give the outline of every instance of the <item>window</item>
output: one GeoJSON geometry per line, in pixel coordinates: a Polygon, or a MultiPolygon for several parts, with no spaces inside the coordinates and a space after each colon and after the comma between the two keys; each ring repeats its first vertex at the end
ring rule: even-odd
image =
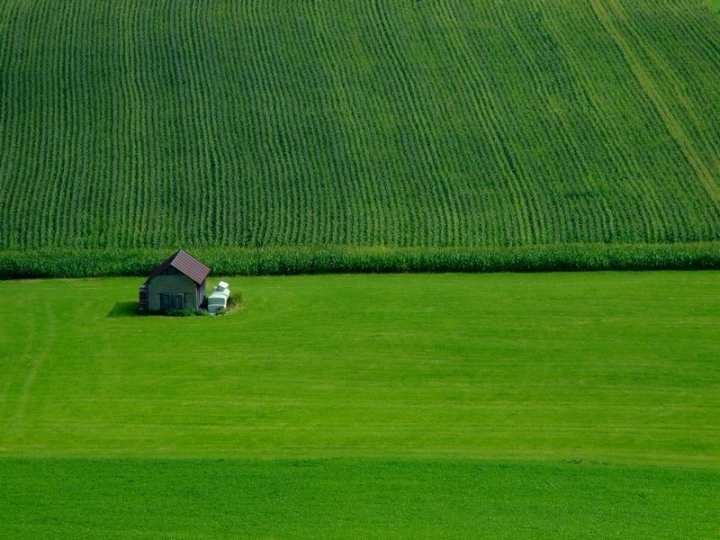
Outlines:
{"type": "Polygon", "coordinates": [[[177,293],[179,294],[160,294],[160,310],[181,309],[185,309],[186,305],[185,294],[177,293]]]}
{"type": "Polygon", "coordinates": [[[160,294],[160,308],[161,310],[165,310],[172,309],[173,307],[172,295],[168,294],[160,294]]]}

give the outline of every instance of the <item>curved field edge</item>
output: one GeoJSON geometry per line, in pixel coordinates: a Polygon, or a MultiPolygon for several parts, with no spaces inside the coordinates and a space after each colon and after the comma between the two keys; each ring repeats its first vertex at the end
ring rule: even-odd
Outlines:
{"type": "Polygon", "coordinates": [[[591,466],[585,463],[528,464],[459,460],[215,460],[1,459],[0,464],[0,527],[11,538],[236,538],[533,538],[712,538],[717,531],[720,472],[663,468],[591,466]]]}
{"type": "MultiPolygon", "coordinates": [[[[536,272],[563,271],[720,269],[720,242],[685,244],[587,244],[524,246],[501,248],[424,248],[340,247],[306,248],[291,247],[251,249],[235,248],[206,248],[190,249],[191,253],[209,266],[215,275],[290,275],[336,273],[460,272],[536,272]]],[[[133,249],[91,250],[79,249],[0,252],[0,279],[96,277],[146,275],[174,251],[165,249],[133,249]]]]}

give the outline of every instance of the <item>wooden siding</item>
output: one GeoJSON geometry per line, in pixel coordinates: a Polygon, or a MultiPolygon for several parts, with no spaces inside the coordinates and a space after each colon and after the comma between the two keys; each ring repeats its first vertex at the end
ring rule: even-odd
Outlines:
{"type": "Polygon", "coordinates": [[[199,307],[199,288],[191,278],[179,272],[173,272],[168,275],[159,275],[153,278],[148,284],[148,301],[150,311],[157,311],[161,309],[161,295],[165,294],[172,295],[183,294],[185,298],[185,308],[196,309],[199,307]]]}

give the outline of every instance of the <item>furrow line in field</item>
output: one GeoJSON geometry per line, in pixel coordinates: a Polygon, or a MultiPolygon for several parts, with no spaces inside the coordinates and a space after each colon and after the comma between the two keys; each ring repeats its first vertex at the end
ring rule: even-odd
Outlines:
{"type": "Polygon", "coordinates": [[[375,73],[371,69],[375,65],[362,38],[365,31],[355,13],[349,12],[355,5],[346,4],[343,18],[352,28],[338,27],[338,18],[320,18],[317,23],[318,45],[323,54],[323,74],[324,94],[323,123],[328,129],[325,145],[330,155],[328,162],[334,196],[334,207],[344,221],[335,238],[335,243],[359,244],[375,244],[388,230],[384,230],[387,213],[396,214],[396,200],[386,190],[391,180],[385,166],[390,148],[382,145],[379,139],[380,122],[384,119],[372,109],[381,107],[384,102],[379,88],[373,88],[367,77],[375,73]],[[360,56],[365,65],[346,61],[354,53],[360,56]],[[382,208],[373,207],[372,200],[382,202],[382,208]],[[387,212],[388,204],[393,210],[387,212]]]}
{"type": "Polygon", "coordinates": [[[244,107],[237,109],[236,123],[238,128],[238,141],[229,141],[231,153],[240,154],[238,176],[231,179],[233,189],[227,204],[235,209],[238,237],[231,242],[236,245],[248,246],[252,244],[254,237],[254,223],[260,207],[255,201],[254,193],[262,179],[258,173],[258,165],[255,151],[257,147],[256,113],[253,109],[253,74],[251,61],[252,55],[252,42],[256,39],[252,29],[254,20],[249,12],[250,2],[232,4],[232,26],[229,32],[229,54],[238,61],[235,83],[242,98],[244,107]],[[239,200],[234,200],[236,192],[239,200]],[[242,143],[238,149],[238,143],[242,143]]]}
{"type": "MultiPolygon", "coordinates": [[[[396,11],[391,13],[389,8],[376,3],[371,11],[377,28],[375,38],[381,50],[391,58],[390,64],[394,67],[390,82],[395,84],[390,87],[399,99],[406,124],[400,135],[401,144],[406,154],[406,165],[411,175],[411,183],[402,187],[409,192],[404,196],[403,212],[407,214],[407,221],[400,225],[400,242],[405,245],[426,245],[428,241],[428,217],[437,214],[437,203],[432,196],[432,182],[437,170],[437,157],[428,136],[429,126],[423,104],[428,99],[421,94],[423,86],[407,53],[402,48],[402,44],[397,40],[397,36],[404,34],[393,25],[403,25],[403,21],[397,21],[401,16],[400,7],[393,5],[396,11]]],[[[418,39],[417,35],[404,35],[405,40],[418,39]]],[[[405,33],[409,29],[402,27],[405,33]]]]}
{"type": "Polygon", "coordinates": [[[262,195],[268,183],[269,174],[266,169],[266,163],[261,156],[266,150],[263,116],[263,97],[266,91],[261,83],[257,61],[260,54],[258,43],[262,43],[262,30],[257,20],[256,3],[243,3],[244,8],[243,19],[250,21],[247,30],[245,43],[249,44],[248,51],[248,68],[247,73],[249,105],[248,119],[252,119],[247,139],[254,142],[250,147],[253,154],[249,156],[255,166],[254,171],[256,179],[246,179],[249,185],[246,208],[253,210],[246,219],[247,236],[251,244],[255,246],[260,245],[263,229],[263,225],[267,220],[266,213],[268,197],[262,195]]]}
{"type": "MultiPolygon", "coordinates": [[[[346,10],[343,19],[354,26],[353,30],[338,28],[336,18],[325,18],[326,10],[318,10],[315,29],[318,41],[317,53],[322,55],[322,72],[318,73],[318,78],[322,83],[321,107],[324,130],[322,148],[326,149],[329,157],[323,160],[328,168],[328,191],[332,193],[332,214],[340,218],[329,242],[336,244],[373,244],[371,230],[377,230],[377,219],[383,219],[385,212],[373,214],[366,198],[361,195],[365,189],[376,189],[376,182],[362,181],[365,176],[376,174],[377,168],[368,157],[371,152],[369,146],[380,147],[375,139],[374,129],[364,124],[363,118],[371,122],[371,114],[364,99],[353,98],[366,80],[357,65],[345,60],[352,55],[353,48],[363,48],[358,38],[360,30],[354,17],[346,10]]],[[[349,10],[347,3],[342,9],[349,10]]],[[[373,197],[379,196],[376,190],[373,197]]]]}
{"type": "MultiPolygon", "coordinates": [[[[628,138],[621,127],[628,128],[627,121],[622,124],[603,122],[601,117],[597,114],[601,108],[617,101],[627,101],[633,93],[633,88],[622,89],[628,93],[616,99],[608,99],[608,88],[624,88],[620,85],[607,84],[607,75],[596,74],[596,62],[606,57],[591,56],[595,61],[588,61],[588,54],[595,54],[594,51],[607,46],[591,44],[583,47],[587,52],[576,54],[579,45],[586,43],[590,36],[603,36],[604,32],[596,19],[592,21],[590,13],[582,12],[582,23],[573,24],[574,20],[566,24],[561,30],[557,30],[558,35],[567,35],[567,39],[559,41],[565,49],[565,55],[576,77],[584,82],[583,87],[593,91],[587,94],[591,104],[584,113],[590,116],[593,128],[599,135],[603,153],[608,161],[601,165],[604,172],[611,167],[615,169],[602,184],[612,186],[611,192],[617,204],[621,205],[620,219],[624,219],[629,231],[632,223],[638,223],[637,218],[631,222],[626,220],[628,210],[635,212],[645,212],[658,207],[659,199],[648,196],[654,193],[652,186],[646,186],[637,192],[642,192],[642,198],[635,199],[634,190],[620,189],[619,180],[624,176],[634,179],[642,176],[641,165],[626,153],[607,148],[608,141],[615,145],[628,138]],[[612,177],[617,181],[608,182],[612,177]],[[632,201],[628,205],[628,197],[632,201]]],[[[595,145],[589,140],[586,152],[590,153],[595,145]]],[[[644,216],[639,222],[647,222],[644,216]]]]}
{"type": "Polygon", "coordinates": [[[18,74],[20,61],[10,64],[5,59],[17,56],[18,41],[14,36],[15,25],[20,21],[21,6],[19,2],[9,1],[0,6],[0,79],[3,83],[0,87],[0,102],[4,104],[0,109],[0,178],[0,221],[3,225],[0,229],[0,249],[17,249],[17,239],[15,219],[17,213],[11,210],[16,207],[19,185],[17,164],[19,160],[17,129],[11,129],[15,124],[18,113],[18,104],[11,89],[21,88],[21,80],[18,74]]]}
{"type": "MultiPolygon", "coordinates": [[[[406,181],[406,171],[399,163],[399,124],[398,111],[392,109],[386,95],[387,81],[383,76],[384,65],[372,40],[374,31],[370,11],[356,4],[345,4],[358,11],[348,13],[347,20],[352,21],[353,29],[336,28],[333,33],[344,38],[347,55],[358,54],[362,63],[357,64],[344,61],[339,55],[334,63],[335,87],[341,87],[340,78],[348,84],[352,81],[359,85],[343,90],[336,114],[345,129],[340,130],[340,141],[343,151],[341,156],[335,155],[334,161],[343,169],[348,162],[354,164],[354,170],[350,172],[360,203],[360,216],[354,217],[354,230],[359,234],[351,234],[352,243],[362,243],[363,232],[358,229],[361,223],[371,223],[372,233],[366,233],[369,245],[379,244],[396,245],[402,212],[398,190],[406,181]],[[353,148],[363,148],[362,156],[358,156],[353,148]]],[[[335,39],[336,35],[328,35],[328,43],[335,39]]]]}
{"type": "Polygon", "coordinates": [[[110,205],[111,191],[115,183],[110,165],[113,161],[113,128],[114,124],[113,102],[117,100],[118,93],[115,78],[110,76],[110,71],[115,69],[116,56],[114,56],[118,41],[117,26],[114,22],[114,11],[109,3],[98,7],[98,15],[95,25],[94,34],[96,40],[93,44],[95,59],[92,70],[93,78],[98,78],[103,84],[88,85],[90,89],[97,86],[97,91],[93,92],[92,107],[89,111],[89,115],[96,127],[93,156],[90,171],[92,184],[87,204],[91,207],[93,237],[97,239],[94,247],[102,248],[111,246],[111,231],[109,216],[113,215],[113,222],[116,218],[110,205]],[[107,29],[101,32],[100,28],[107,29]]]}
{"type": "MultiPolygon", "coordinates": [[[[311,26],[314,22],[305,10],[313,8],[312,4],[299,4],[293,8],[287,42],[291,44],[290,50],[294,54],[287,58],[287,73],[292,91],[291,96],[295,114],[291,119],[291,124],[286,126],[287,132],[293,134],[294,145],[290,153],[291,176],[290,180],[297,195],[293,212],[294,218],[283,241],[287,245],[297,244],[302,245],[312,241],[312,223],[319,217],[327,217],[327,209],[322,173],[318,168],[318,161],[314,133],[315,113],[320,107],[317,86],[316,65],[318,61],[319,48],[317,44],[317,34],[311,26]]],[[[331,238],[335,229],[336,223],[329,223],[325,233],[331,238]]]]}
{"type": "MultiPolygon", "coordinates": [[[[576,158],[572,167],[578,168],[584,177],[577,177],[579,193],[588,193],[596,203],[586,211],[596,225],[586,237],[576,240],[607,242],[613,237],[617,215],[608,199],[608,194],[604,188],[605,182],[601,182],[597,185],[600,176],[596,162],[588,159],[588,155],[596,151],[607,152],[598,143],[598,138],[592,135],[596,125],[600,125],[597,106],[593,104],[590,96],[584,92],[577,93],[573,82],[574,103],[570,108],[573,118],[569,120],[566,114],[559,117],[570,133],[575,133],[576,137],[570,139],[570,146],[565,150],[576,158]],[[593,119],[587,126],[580,126],[584,118],[593,119]]],[[[592,34],[592,21],[585,17],[581,21],[568,21],[567,7],[559,9],[555,3],[549,2],[544,14],[543,22],[558,47],[572,80],[584,80],[583,88],[591,87],[591,80],[587,71],[589,63],[591,72],[594,72],[592,57],[576,54],[581,46],[590,51],[594,49],[586,44],[588,36],[592,34]]],[[[619,140],[620,134],[616,132],[613,135],[607,134],[601,139],[614,138],[619,140]]],[[[572,176],[574,172],[564,167],[565,178],[572,176]]],[[[608,171],[615,179],[619,173],[618,169],[608,171]]],[[[554,159],[559,161],[563,158],[558,155],[554,159]]],[[[578,16],[576,11],[572,17],[578,16]]],[[[601,128],[607,130],[609,126],[601,128]]]]}
{"type": "MultiPolygon", "coordinates": [[[[494,244],[526,242],[530,239],[530,232],[528,228],[530,210],[522,192],[515,160],[503,134],[502,125],[515,125],[512,113],[508,113],[495,95],[497,89],[494,83],[495,70],[493,64],[497,59],[491,57],[497,52],[491,48],[498,43],[471,39],[460,32],[452,36],[456,39],[456,49],[468,51],[468,65],[475,64],[473,71],[481,77],[479,86],[467,95],[472,98],[477,115],[485,127],[484,134],[494,161],[499,168],[497,178],[492,181],[497,182],[499,187],[503,186],[507,191],[501,189],[497,190],[498,215],[497,224],[494,244]],[[500,113],[505,115],[508,119],[500,118],[500,113]]],[[[469,6],[457,4],[457,16],[462,20],[490,19],[498,16],[489,11],[479,13],[473,10],[468,11],[469,6]]]]}
{"type": "MultiPolygon", "coordinates": [[[[301,40],[312,40],[313,47],[307,66],[308,77],[312,79],[312,93],[314,100],[310,123],[314,176],[320,181],[316,188],[314,207],[318,206],[318,219],[313,216],[311,233],[308,237],[308,243],[346,244],[357,235],[358,219],[353,219],[353,214],[357,215],[357,188],[355,184],[358,175],[355,169],[344,175],[339,174],[330,153],[340,150],[331,142],[336,140],[339,147],[342,136],[340,133],[341,127],[336,119],[338,113],[340,96],[347,91],[346,81],[338,81],[334,87],[331,83],[337,69],[333,55],[340,47],[343,41],[338,37],[330,44],[327,40],[327,30],[322,23],[331,24],[323,19],[324,12],[312,4],[307,4],[303,28],[307,31],[301,33],[301,40]],[[328,224],[323,232],[322,220],[328,224]]],[[[352,115],[344,121],[352,120],[352,115]]]]}
{"type": "Polygon", "coordinates": [[[222,98],[225,75],[219,53],[220,44],[218,32],[213,23],[215,3],[203,2],[197,11],[198,31],[198,46],[192,58],[198,74],[204,97],[200,120],[205,140],[202,173],[199,177],[202,181],[200,188],[207,193],[206,211],[207,215],[207,232],[205,244],[209,246],[221,241],[222,237],[226,235],[226,218],[219,203],[219,194],[224,191],[223,180],[223,161],[220,153],[222,149],[219,124],[228,115],[222,98]],[[206,57],[209,61],[200,61],[206,57]]]}
{"type": "MultiPolygon", "coordinates": [[[[472,118],[464,120],[468,123],[468,133],[475,135],[475,126],[485,126],[478,135],[470,137],[475,146],[473,153],[469,147],[465,156],[465,162],[476,166],[467,168],[467,189],[474,194],[471,200],[476,200],[482,185],[489,186],[498,181],[508,172],[504,167],[505,163],[500,159],[490,133],[490,126],[493,121],[489,108],[492,82],[489,77],[491,73],[478,55],[483,53],[476,49],[472,49],[469,44],[473,41],[464,27],[460,24],[460,20],[469,17],[483,18],[486,14],[464,12],[459,4],[454,4],[453,9],[445,12],[446,22],[457,31],[444,33],[449,47],[458,62],[454,81],[456,95],[465,97],[460,106],[466,108],[466,114],[472,113],[472,118]]],[[[479,200],[475,210],[479,225],[487,239],[482,244],[495,244],[502,235],[500,219],[489,219],[490,212],[495,212],[498,217],[507,213],[504,198],[495,190],[489,203],[486,194],[484,203],[479,200]]],[[[474,238],[475,230],[469,229],[469,238],[474,238]]]]}
{"type": "Polygon", "coordinates": [[[47,180],[39,181],[40,172],[44,170],[43,162],[50,154],[49,146],[44,140],[48,127],[43,121],[49,122],[47,100],[46,96],[47,88],[40,85],[39,74],[32,63],[40,53],[41,46],[38,41],[43,39],[46,31],[45,18],[40,10],[28,12],[20,34],[16,36],[22,45],[16,52],[27,70],[24,78],[27,83],[17,98],[24,103],[16,128],[25,134],[18,140],[19,144],[28,148],[29,160],[17,164],[22,178],[20,188],[22,195],[18,202],[22,211],[15,213],[18,217],[17,225],[20,238],[20,244],[23,249],[31,249],[35,247],[35,226],[32,221],[33,214],[44,220],[42,199],[47,196],[47,180]],[[23,62],[27,58],[27,63],[23,62]]]}
{"type": "MultiPolygon", "coordinates": [[[[383,141],[379,132],[383,122],[390,123],[394,127],[395,147],[400,152],[400,137],[403,129],[401,111],[396,105],[394,109],[386,98],[388,94],[395,96],[394,73],[390,72],[388,63],[384,62],[385,47],[378,34],[380,27],[377,10],[383,9],[375,2],[368,7],[360,27],[361,45],[366,48],[368,63],[372,68],[367,75],[377,81],[377,88],[373,89],[370,94],[375,103],[368,103],[370,114],[374,115],[374,129],[369,132],[369,137],[378,149],[382,146],[383,141]]],[[[383,236],[390,245],[401,243],[399,237],[403,229],[406,213],[405,201],[407,199],[402,192],[408,181],[405,177],[410,173],[400,160],[396,169],[398,175],[393,177],[389,174],[379,177],[375,176],[381,168],[370,167],[368,183],[374,186],[384,204],[376,211],[388,214],[388,227],[383,236]]],[[[406,158],[398,155],[398,160],[406,158]]]]}
{"type": "Polygon", "coordinates": [[[235,15],[224,11],[214,15],[211,31],[217,35],[216,45],[219,63],[222,67],[221,80],[218,86],[218,98],[225,109],[219,119],[217,127],[216,170],[217,178],[215,198],[216,217],[222,219],[219,238],[213,239],[221,245],[238,245],[238,213],[241,212],[243,197],[236,194],[241,167],[239,162],[240,150],[232,147],[237,141],[244,140],[239,135],[239,123],[241,119],[237,114],[240,104],[244,104],[245,97],[238,85],[235,69],[239,61],[239,52],[231,46],[236,41],[235,34],[231,33],[232,26],[231,19],[235,15]]]}
{"type": "Polygon", "coordinates": [[[511,8],[507,8],[495,14],[494,24],[502,31],[502,37],[497,44],[496,56],[488,61],[488,67],[493,70],[497,88],[488,94],[493,98],[492,105],[495,121],[494,125],[503,153],[512,173],[506,176],[506,185],[512,186],[517,194],[514,213],[520,218],[515,228],[516,232],[514,242],[527,243],[536,242],[539,229],[536,217],[538,213],[534,192],[527,187],[528,178],[543,178],[544,172],[536,169],[532,140],[527,140],[527,133],[530,128],[530,120],[526,112],[527,105],[526,101],[515,95],[513,88],[515,78],[521,78],[522,87],[529,88],[534,84],[532,78],[520,64],[522,52],[514,41],[506,39],[509,29],[513,25],[511,8]],[[503,95],[498,100],[495,95],[503,95]],[[521,212],[518,216],[518,205],[521,212]]]}
{"type": "MultiPolygon", "coordinates": [[[[184,102],[188,114],[185,140],[192,159],[187,176],[182,180],[190,205],[178,202],[177,208],[183,208],[201,227],[197,232],[197,244],[205,246],[212,235],[214,227],[211,218],[211,200],[212,192],[208,170],[209,160],[208,147],[213,143],[208,126],[209,119],[208,90],[205,82],[214,75],[214,66],[204,47],[207,36],[203,34],[202,22],[207,16],[208,7],[206,3],[180,6],[172,8],[178,17],[176,24],[179,38],[178,43],[182,51],[181,56],[182,76],[187,79],[187,87],[180,99],[184,102]],[[198,56],[203,59],[202,65],[197,60],[198,56]]],[[[168,208],[167,212],[171,215],[176,212],[176,208],[168,208]]],[[[179,183],[176,178],[174,184],[179,183]]]]}
{"type": "Polygon", "coordinates": [[[595,237],[577,240],[600,241],[620,240],[615,235],[620,222],[622,229],[629,228],[628,216],[624,210],[626,203],[620,196],[618,189],[621,167],[628,171],[628,164],[623,165],[614,160],[601,168],[598,157],[609,156],[614,153],[606,147],[605,140],[621,141],[623,137],[617,124],[608,125],[599,114],[600,106],[596,98],[608,95],[602,78],[595,74],[599,67],[596,54],[599,49],[592,40],[601,28],[596,20],[584,8],[578,7],[568,14],[568,7],[558,6],[553,2],[546,2],[549,15],[544,20],[555,37],[573,79],[582,82],[578,87],[584,91],[575,97],[586,102],[574,105],[573,113],[576,118],[575,122],[583,122],[583,125],[573,123],[568,129],[576,133],[578,138],[573,142],[579,165],[586,176],[584,183],[591,192],[599,191],[603,228],[595,237]],[[616,207],[617,203],[623,203],[623,208],[616,207]]]}
{"type": "Polygon", "coordinates": [[[27,148],[28,159],[18,162],[17,172],[19,193],[17,208],[13,213],[16,218],[15,226],[19,237],[19,248],[24,249],[31,249],[35,247],[33,242],[34,230],[31,220],[33,214],[43,221],[44,217],[43,207],[50,202],[41,200],[47,195],[47,181],[39,181],[40,173],[43,169],[43,161],[49,156],[49,147],[43,140],[45,127],[49,121],[45,96],[46,88],[38,85],[38,73],[33,64],[39,54],[38,50],[47,30],[44,18],[41,18],[41,11],[29,9],[18,23],[19,32],[13,36],[20,44],[15,53],[18,63],[22,64],[20,75],[26,84],[15,95],[15,103],[22,102],[14,130],[24,134],[13,144],[27,148]]]}
{"type": "MultiPolygon", "coordinates": [[[[688,89],[683,78],[679,77],[663,56],[675,57],[679,54],[675,50],[663,51],[661,47],[665,40],[651,44],[648,32],[658,32],[655,28],[648,29],[640,26],[634,18],[628,17],[622,6],[616,2],[611,3],[621,19],[625,23],[629,33],[656,70],[664,76],[666,83],[662,85],[662,89],[657,89],[660,95],[664,89],[672,90],[672,94],[667,101],[669,113],[675,118],[680,118],[685,121],[682,129],[686,129],[694,135],[686,144],[698,157],[702,156],[702,163],[707,168],[714,185],[718,189],[716,178],[720,178],[720,154],[719,137],[708,137],[707,130],[700,127],[704,122],[698,115],[695,100],[687,93],[688,89]],[[696,148],[692,141],[701,141],[701,148],[696,148]],[[676,109],[678,113],[673,113],[671,109],[676,109]]],[[[668,23],[667,34],[679,31],[668,23]]],[[[716,87],[717,79],[709,87],[710,91],[716,87]]],[[[720,213],[714,216],[716,222],[720,220],[720,213]]],[[[685,189],[692,189],[692,184],[686,184],[685,189]]],[[[683,43],[688,40],[678,39],[677,43],[683,43]]],[[[687,179],[681,177],[679,182],[686,182],[687,179]]],[[[676,61],[675,65],[682,65],[682,61],[676,61]]],[[[677,17],[681,22],[684,17],[677,17]]],[[[693,90],[698,91],[697,87],[693,90]]]]}
{"type": "Polygon", "coordinates": [[[135,39],[135,24],[138,6],[136,1],[127,3],[127,10],[118,22],[122,30],[120,41],[120,47],[121,51],[118,68],[122,74],[121,98],[118,104],[119,139],[117,148],[118,186],[123,189],[116,194],[118,198],[114,206],[119,210],[119,243],[124,246],[132,246],[135,242],[135,208],[137,203],[134,199],[135,192],[132,162],[135,158],[136,148],[130,146],[130,141],[136,141],[135,137],[128,137],[128,133],[134,135],[134,127],[132,119],[134,109],[139,106],[138,92],[135,86],[135,66],[133,62],[133,52],[137,45],[135,39]]]}
{"type": "Polygon", "coordinates": [[[183,42],[185,29],[184,20],[178,17],[178,11],[184,5],[169,1],[161,14],[162,19],[155,22],[167,37],[150,52],[159,66],[163,67],[164,78],[157,81],[166,97],[163,111],[173,132],[168,134],[174,159],[171,169],[159,177],[156,189],[157,198],[163,213],[176,231],[181,231],[178,237],[190,245],[200,245],[200,234],[204,225],[199,220],[197,206],[201,194],[192,192],[190,182],[194,175],[192,163],[195,147],[200,142],[193,136],[191,122],[189,116],[189,104],[190,96],[186,96],[188,84],[186,61],[183,52],[183,42]]]}
{"type": "Polygon", "coordinates": [[[47,157],[41,161],[37,176],[45,184],[39,196],[38,210],[43,219],[28,223],[29,232],[32,236],[30,246],[35,249],[44,244],[55,245],[68,240],[68,220],[78,218],[69,216],[68,207],[72,196],[67,161],[69,148],[68,139],[73,130],[72,101],[68,95],[72,88],[70,71],[75,64],[75,59],[71,57],[72,32],[76,29],[72,25],[73,14],[77,8],[74,4],[70,4],[55,12],[46,11],[44,24],[45,34],[38,52],[43,61],[43,69],[53,76],[53,80],[39,91],[42,101],[39,109],[45,116],[45,138],[37,142],[47,148],[47,157]]]}
{"type": "MultiPolygon", "coordinates": [[[[462,47],[456,36],[464,33],[464,28],[458,23],[455,4],[440,2],[430,6],[435,20],[435,36],[441,45],[443,52],[458,62],[458,67],[446,76],[440,75],[438,83],[443,87],[447,100],[452,100],[449,117],[453,120],[451,127],[455,144],[449,157],[452,162],[448,164],[447,174],[453,178],[451,186],[448,180],[439,184],[444,198],[449,203],[444,206],[448,212],[447,220],[450,225],[450,236],[444,241],[448,245],[461,245],[463,238],[467,238],[472,244],[483,243],[478,237],[479,224],[477,217],[481,210],[477,194],[477,185],[482,179],[472,177],[484,171],[490,175],[486,163],[489,156],[479,148],[471,148],[468,143],[468,125],[480,120],[476,115],[471,122],[466,116],[471,112],[467,108],[467,100],[472,101],[473,111],[477,111],[477,102],[474,98],[474,90],[477,74],[469,61],[467,47],[462,47]],[[466,222],[462,223],[459,216],[465,216],[466,222]]],[[[440,69],[444,68],[441,60],[440,69]]]]}
{"type": "Polygon", "coordinates": [[[63,205],[59,205],[58,209],[62,223],[62,238],[71,245],[78,247],[85,247],[83,235],[83,224],[87,216],[86,206],[82,194],[91,180],[88,176],[87,163],[89,146],[87,128],[91,123],[87,115],[88,96],[83,84],[88,68],[87,53],[78,53],[70,44],[82,43],[85,51],[92,31],[87,22],[93,11],[73,4],[73,9],[67,14],[65,35],[68,43],[63,60],[61,80],[69,81],[70,88],[62,93],[64,103],[61,109],[65,111],[67,135],[63,140],[62,157],[64,173],[63,205]],[[73,149],[77,149],[76,159],[71,159],[73,149]]]}
{"type": "Polygon", "coordinates": [[[207,167],[207,146],[210,142],[206,128],[206,89],[203,82],[204,78],[211,75],[204,65],[209,59],[203,57],[203,66],[196,62],[197,48],[199,44],[198,35],[201,31],[199,25],[206,9],[197,9],[196,5],[186,4],[169,6],[175,20],[170,31],[173,36],[174,42],[172,50],[175,54],[177,71],[173,96],[178,108],[177,114],[181,121],[179,126],[182,144],[182,151],[185,158],[182,174],[175,178],[169,178],[164,188],[168,202],[165,211],[177,220],[177,228],[181,229],[188,228],[192,230],[192,244],[197,245],[207,245],[209,235],[213,226],[209,221],[210,190],[207,167]]]}
{"type": "MultiPolygon", "coordinates": [[[[282,217],[286,211],[286,200],[282,188],[282,177],[284,170],[282,157],[277,150],[277,129],[274,123],[278,120],[275,108],[277,101],[281,98],[276,94],[281,85],[277,82],[278,75],[275,66],[275,47],[270,51],[266,50],[272,45],[268,31],[275,29],[273,24],[269,29],[264,24],[260,30],[256,68],[260,85],[257,93],[260,103],[262,116],[260,126],[263,146],[260,158],[265,170],[265,183],[260,194],[266,207],[266,218],[261,224],[262,235],[259,241],[262,246],[271,245],[273,236],[280,230],[282,217]],[[266,72],[268,64],[272,66],[270,73],[266,72]],[[269,55],[273,62],[266,60],[269,55]]],[[[263,6],[263,11],[269,11],[265,16],[265,20],[269,20],[272,14],[271,6],[263,6]]]]}
{"type": "Polygon", "coordinates": [[[508,39],[502,40],[507,46],[505,56],[513,59],[513,64],[517,70],[516,75],[522,78],[522,83],[529,91],[520,99],[513,93],[508,93],[507,98],[501,102],[507,116],[522,113],[527,114],[526,118],[520,118],[520,128],[516,133],[517,142],[525,151],[521,153],[516,161],[517,177],[520,187],[520,191],[525,199],[528,211],[525,217],[529,226],[528,234],[532,242],[537,242],[547,228],[545,213],[542,208],[541,193],[535,188],[539,185],[536,179],[546,177],[558,170],[558,163],[543,161],[541,153],[546,142],[540,144],[541,150],[536,150],[540,141],[548,141],[551,148],[557,148],[559,135],[547,121],[554,113],[537,97],[542,86],[541,77],[544,66],[538,64],[538,56],[544,45],[540,27],[542,22],[535,20],[527,20],[529,12],[523,5],[516,13],[510,8],[503,10],[503,19],[498,19],[508,39]],[[543,110],[543,114],[537,114],[537,110],[543,110]],[[523,24],[523,29],[518,28],[519,24],[523,24]]]}
{"type": "Polygon", "coordinates": [[[689,144],[688,139],[681,124],[675,117],[656,86],[651,76],[643,67],[640,60],[618,28],[614,19],[606,9],[611,9],[617,18],[622,16],[621,7],[615,2],[609,2],[607,6],[598,0],[591,0],[592,7],[602,24],[617,46],[622,52],[629,67],[645,93],[654,104],[667,129],[679,146],[694,170],[698,178],[716,204],[720,203],[720,190],[710,171],[693,147],[689,144]]]}
{"type": "MultiPolygon", "coordinates": [[[[260,158],[266,165],[266,183],[261,195],[267,202],[267,219],[262,222],[260,244],[266,246],[276,244],[275,240],[281,237],[280,233],[284,228],[286,214],[289,208],[285,183],[286,168],[285,163],[286,159],[284,145],[280,140],[282,136],[280,121],[287,104],[281,94],[283,86],[279,80],[279,70],[281,63],[278,56],[282,49],[283,45],[276,35],[279,30],[280,20],[274,25],[263,25],[260,30],[257,71],[260,81],[265,83],[263,75],[267,75],[267,87],[258,89],[258,94],[263,113],[261,127],[266,154],[260,158]],[[267,160],[267,156],[277,156],[270,161],[267,160]],[[268,70],[268,65],[274,67],[268,70]]],[[[258,8],[265,20],[273,20],[274,8],[268,4],[258,8]]]]}
{"type": "Polygon", "coordinates": [[[34,85],[27,75],[29,68],[28,40],[40,29],[38,24],[30,24],[38,15],[26,5],[19,2],[7,6],[3,18],[2,40],[0,38],[0,73],[3,83],[0,87],[3,105],[0,109],[0,147],[3,151],[0,161],[0,215],[3,225],[0,235],[0,249],[23,249],[27,247],[24,236],[27,230],[22,223],[27,216],[28,204],[27,197],[32,176],[30,171],[37,167],[37,153],[24,156],[22,150],[37,134],[32,132],[26,127],[31,113],[35,108],[33,104],[35,100],[34,85]],[[33,29],[33,34],[26,30],[27,26],[33,29]],[[16,59],[12,62],[6,61],[11,58],[16,59]]]}

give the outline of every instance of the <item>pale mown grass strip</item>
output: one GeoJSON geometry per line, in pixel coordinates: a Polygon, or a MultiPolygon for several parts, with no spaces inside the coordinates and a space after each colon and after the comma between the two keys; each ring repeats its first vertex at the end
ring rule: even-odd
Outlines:
{"type": "Polygon", "coordinates": [[[720,468],[720,368],[716,362],[720,297],[717,272],[661,272],[655,273],[310,276],[229,280],[244,298],[242,311],[224,318],[198,317],[186,319],[132,316],[139,279],[36,281],[18,297],[8,294],[19,284],[0,281],[7,302],[0,305],[2,328],[13,328],[16,342],[33,341],[38,355],[29,363],[12,342],[0,341],[0,381],[14,369],[19,384],[10,386],[2,419],[1,455],[18,457],[87,456],[229,458],[475,458],[553,461],[583,459],[597,463],[720,468]],[[19,324],[28,308],[34,310],[35,333],[19,324]]]}

